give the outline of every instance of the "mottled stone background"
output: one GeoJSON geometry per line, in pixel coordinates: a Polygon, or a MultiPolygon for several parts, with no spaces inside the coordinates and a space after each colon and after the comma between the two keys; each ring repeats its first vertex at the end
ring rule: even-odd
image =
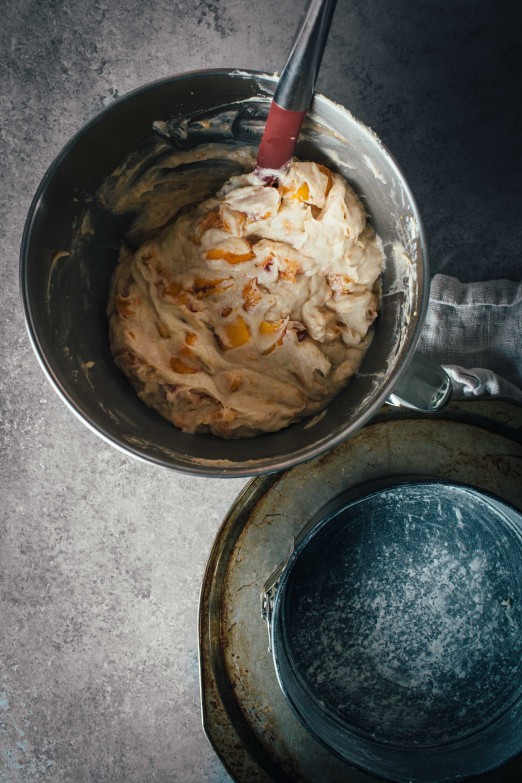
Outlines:
{"type": "MultiPolygon", "coordinates": [[[[199,586],[214,533],[244,481],[194,479],[135,462],[104,444],[75,420],[49,388],[30,349],[23,324],[17,279],[20,238],[31,198],[46,169],[69,137],[89,118],[120,95],[148,81],[186,70],[227,66],[273,71],[281,68],[304,0],[39,0],[4,0],[0,7],[1,310],[0,373],[2,444],[0,545],[0,783],[132,783],[229,780],[200,728],[196,629],[199,586]]],[[[521,169],[520,4],[514,0],[365,0],[340,0],[318,86],[374,128],[399,160],[421,205],[431,246],[432,268],[468,281],[500,277],[521,278],[521,169]]]]}

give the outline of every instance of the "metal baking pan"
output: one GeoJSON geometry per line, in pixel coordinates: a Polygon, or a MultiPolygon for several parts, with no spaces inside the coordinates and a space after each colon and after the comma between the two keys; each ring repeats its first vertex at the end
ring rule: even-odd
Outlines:
{"type": "MultiPolygon", "coordinates": [[[[498,401],[492,402],[453,403],[443,412],[422,420],[405,411],[387,410],[353,438],[326,455],[283,473],[258,478],[249,483],[228,514],[217,537],[207,567],[200,603],[200,657],[203,722],[208,738],[233,779],[241,783],[280,781],[312,783],[369,783],[377,779],[348,765],[312,737],[296,718],[280,690],[268,644],[267,627],[260,618],[260,596],[267,578],[282,560],[305,525],[335,497],[363,483],[389,477],[416,474],[464,484],[492,493],[518,509],[522,508],[522,413],[519,407],[498,401]]],[[[518,783],[522,778],[522,757],[517,757],[501,769],[479,779],[484,783],[518,783]]]]}
{"type": "Polygon", "coordinates": [[[510,505],[476,488],[437,478],[395,477],[368,482],[333,499],[299,534],[293,550],[264,587],[263,614],[270,617],[270,639],[277,678],[290,706],[307,730],[348,763],[395,783],[435,783],[465,780],[502,766],[522,750],[522,514],[510,505]]]}

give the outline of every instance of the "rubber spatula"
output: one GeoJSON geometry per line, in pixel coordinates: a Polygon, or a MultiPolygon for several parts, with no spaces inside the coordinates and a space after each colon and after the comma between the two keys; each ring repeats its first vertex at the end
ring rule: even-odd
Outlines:
{"type": "Polygon", "coordinates": [[[258,153],[255,172],[266,182],[276,181],[280,171],[287,166],[293,155],[302,124],[312,97],[326,42],[337,0],[310,0],[305,8],[287,60],[274,94],[258,153]]]}

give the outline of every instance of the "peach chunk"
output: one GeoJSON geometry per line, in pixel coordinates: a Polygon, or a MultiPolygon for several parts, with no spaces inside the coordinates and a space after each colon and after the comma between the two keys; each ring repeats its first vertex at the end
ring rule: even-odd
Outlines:
{"type": "Polygon", "coordinates": [[[174,298],[179,295],[182,289],[182,285],[176,282],[172,282],[172,283],[165,287],[164,292],[167,296],[174,298]]]}
{"type": "Polygon", "coordinates": [[[325,198],[327,197],[331,189],[333,182],[333,177],[332,173],[328,168],[321,164],[317,164],[318,169],[326,176],[328,181],[325,190],[325,198]]]}
{"type": "Polygon", "coordinates": [[[172,370],[177,373],[183,374],[194,373],[198,372],[198,369],[187,364],[178,358],[176,357],[171,357],[169,364],[172,370]]]}
{"type": "Polygon", "coordinates": [[[256,283],[255,279],[251,279],[244,287],[242,293],[244,298],[243,309],[246,312],[253,310],[263,297],[256,287],[256,283]]]}
{"type": "Polygon", "coordinates": [[[208,296],[220,293],[228,288],[230,278],[213,279],[195,278],[193,289],[198,297],[208,296]],[[227,283],[226,286],[222,284],[227,283]]]}
{"type": "Polygon", "coordinates": [[[305,181],[297,190],[293,191],[292,188],[285,186],[281,186],[281,191],[282,195],[290,194],[294,199],[305,202],[310,198],[310,192],[308,184],[305,181]]]}
{"type": "Polygon", "coordinates": [[[213,210],[206,213],[203,217],[198,220],[197,227],[202,233],[207,230],[211,228],[219,228],[223,227],[223,223],[221,215],[218,210],[213,210]]]}
{"type": "Polygon", "coordinates": [[[310,192],[308,184],[305,181],[299,188],[296,192],[295,195],[298,200],[306,202],[310,197],[310,192]]]}
{"type": "Polygon", "coordinates": [[[302,272],[301,265],[296,260],[290,259],[284,259],[285,269],[281,269],[279,272],[279,277],[283,279],[288,280],[291,282],[296,282],[296,276],[302,272]]]}
{"type": "Polygon", "coordinates": [[[251,251],[244,253],[236,254],[226,250],[218,248],[207,250],[206,257],[206,261],[219,260],[223,260],[233,265],[249,261],[255,258],[255,254],[251,251]]]}
{"type": "Polygon", "coordinates": [[[277,333],[280,329],[283,323],[283,319],[275,322],[262,321],[259,328],[261,334],[265,335],[269,335],[277,333]]]}
{"type": "Polygon", "coordinates": [[[250,333],[247,325],[243,318],[239,315],[224,327],[224,331],[228,343],[228,347],[232,348],[239,347],[250,341],[250,333]]]}

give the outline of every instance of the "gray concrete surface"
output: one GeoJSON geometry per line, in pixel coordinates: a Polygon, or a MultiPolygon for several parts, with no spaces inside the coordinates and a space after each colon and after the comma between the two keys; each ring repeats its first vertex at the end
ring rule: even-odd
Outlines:
{"type": "MultiPolygon", "coordinates": [[[[116,97],[148,81],[186,70],[224,66],[277,70],[283,63],[303,0],[124,0],[4,0],[0,9],[0,157],[2,169],[0,224],[2,297],[0,354],[1,436],[2,457],[0,539],[0,783],[132,783],[229,780],[200,728],[196,629],[199,586],[215,530],[244,482],[194,479],[135,462],[104,444],[74,419],[48,386],[29,347],[20,307],[17,272],[20,239],[31,197],[50,162],[81,124],[116,97]]],[[[401,163],[417,195],[427,226],[433,268],[469,281],[497,277],[520,278],[521,232],[520,84],[519,13],[516,2],[340,0],[318,87],[344,104],[376,130],[401,163]]]]}

